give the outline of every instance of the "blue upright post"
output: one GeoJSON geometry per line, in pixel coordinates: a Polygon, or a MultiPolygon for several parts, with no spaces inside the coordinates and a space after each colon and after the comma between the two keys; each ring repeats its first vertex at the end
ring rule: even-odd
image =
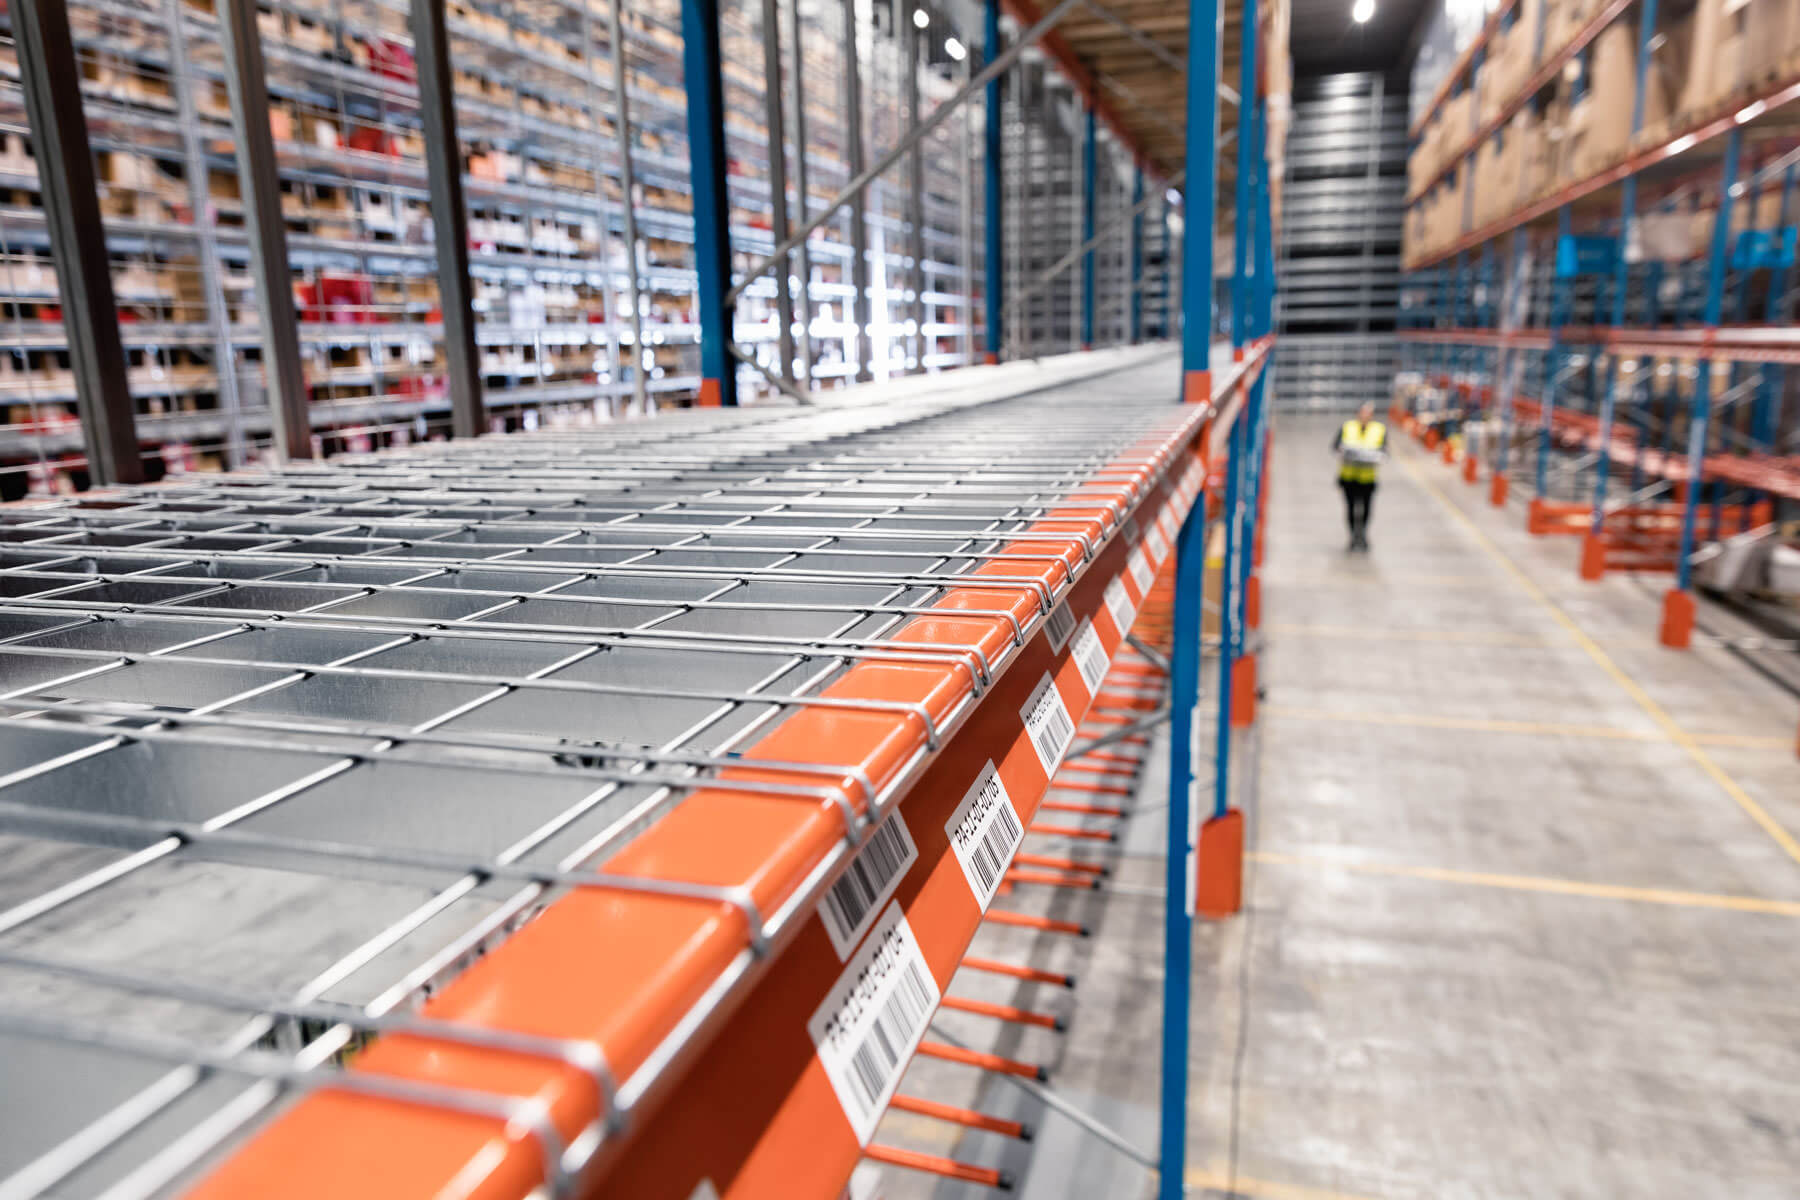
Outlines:
{"type": "Polygon", "coordinates": [[[1217,182],[1216,150],[1217,146],[1219,57],[1223,10],[1218,0],[1188,0],[1189,24],[1186,101],[1186,175],[1182,243],[1182,333],[1183,399],[1189,403],[1210,403],[1210,342],[1212,333],[1213,245],[1213,212],[1217,182]]]}
{"type": "MultiPolygon", "coordinates": [[[[1590,528],[1584,543],[1580,573],[1584,579],[1601,579],[1605,570],[1604,530],[1605,508],[1611,465],[1611,445],[1620,373],[1618,355],[1609,356],[1607,379],[1600,408],[1598,457],[1590,528]]],[[[1629,274],[1628,248],[1632,240],[1637,204],[1637,176],[1631,172],[1623,180],[1618,238],[1613,250],[1611,326],[1616,329],[1625,323],[1629,274]]],[[[1639,39],[1631,131],[1634,140],[1642,128],[1646,98],[1645,94],[1656,16],[1656,0],[1642,0],[1639,22],[1639,39]]]]}
{"type": "MultiPolygon", "coordinates": [[[[1710,411],[1711,355],[1700,355],[1688,440],[1688,486],[1685,498],[1675,587],[1665,595],[1661,633],[1662,644],[1684,649],[1690,644],[1696,605],[1691,590],[1697,507],[1704,471],[1710,411]]],[[[1703,321],[1708,328],[1716,326],[1721,317],[1733,197],[1741,146],[1741,126],[1734,124],[1727,136],[1720,192],[1709,258],[1703,321]]]]}
{"type": "Polygon", "coordinates": [[[737,405],[736,367],[731,356],[733,308],[727,301],[731,275],[721,53],[720,0],[681,0],[684,78],[686,83],[689,159],[695,233],[695,252],[700,324],[701,379],[699,401],[702,406],[737,405]]]}
{"type": "MultiPolygon", "coordinates": [[[[1536,470],[1536,502],[1548,499],[1548,473],[1550,456],[1553,448],[1553,423],[1562,354],[1561,330],[1568,318],[1568,297],[1572,287],[1571,282],[1556,271],[1551,309],[1551,341],[1546,362],[1544,383],[1541,398],[1541,424],[1536,470]]],[[[1553,270],[1564,239],[1571,237],[1571,215],[1567,204],[1558,208],[1557,242],[1552,253],[1553,270]]]]}
{"type": "MultiPolygon", "coordinates": [[[[1204,497],[1198,499],[1178,533],[1173,643],[1170,655],[1170,754],[1168,792],[1160,1125],[1158,1200],[1183,1200],[1185,1180],[1192,930],[1197,898],[1197,854],[1200,838],[1193,797],[1202,628],[1205,546],[1204,497]]],[[[1210,342],[1213,325],[1213,224],[1217,177],[1217,92],[1223,11],[1218,0],[1188,0],[1186,176],[1182,258],[1182,399],[1188,403],[1211,404],[1210,342]]],[[[1245,25],[1254,25],[1254,0],[1246,0],[1245,25]]]]}
{"type": "MultiPolygon", "coordinates": [[[[1525,353],[1523,348],[1502,346],[1496,353],[1496,385],[1499,389],[1500,423],[1489,501],[1497,508],[1505,504],[1510,485],[1508,472],[1514,426],[1514,357],[1525,353]]],[[[1510,293],[1513,281],[1520,277],[1523,258],[1527,248],[1520,230],[1514,229],[1510,235],[1507,256],[1506,275],[1501,285],[1501,309],[1498,322],[1504,332],[1511,333],[1515,328],[1512,314],[1505,309],[1508,301],[1518,302],[1510,293]]],[[[1522,306],[1528,318],[1530,306],[1528,297],[1522,306]]]]}
{"type": "MultiPolygon", "coordinates": [[[[1003,304],[1004,257],[1003,222],[1004,199],[1002,187],[1003,145],[1003,108],[1000,77],[996,76],[986,87],[984,179],[985,185],[985,248],[986,362],[997,363],[1004,343],[1003,304]]],[[[1000,0],[985,0],[984,68],[1002,54],[1000,26],[1000,0]]]]}
{"type": "MultiPolygon", "coordinates": [[[[1082,244],[1087,245],[1094,240],[1096,224],[1097,124],[1094,108],[1090,105],[1086,107],[1082,165],[1083,174],[1082,195],[1082,244]]],[[[1081,344],[1083,349],[1091,349],[1094,343],[1095,287],[1094,253],[1091,246],[1082,257],[1083,284],[1081,298],[1081,344]]]]}
{"type": "Polygon", "coordinates": [[[1143,219],[1144,179],[1141,163],[1134,170],[1132,202],[1135,211],[1131,220],[1130,247],[1129,342],[1135,344],[1141,342],[1143,333],[1143,310],[1142,301],[1144,249],[1143,238],[1143,219]]]}

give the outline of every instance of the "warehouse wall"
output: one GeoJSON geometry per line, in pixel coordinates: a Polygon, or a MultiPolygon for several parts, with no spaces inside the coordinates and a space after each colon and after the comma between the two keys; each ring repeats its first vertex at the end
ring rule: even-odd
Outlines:
{"type": "Polygon", "coordinates": [[[1285,207],[1280,250],[1281,307],[1276,355],[1279,405],[1288,410],[1347,411],[1366,400],[1380,401],[1386,394],[1396,363],[1395,323],[1403,203],[1406,183],[1407,85],[1405,73],[1358,72],[1296,77],[1293,125],[1287,146],[1285,207]]]}

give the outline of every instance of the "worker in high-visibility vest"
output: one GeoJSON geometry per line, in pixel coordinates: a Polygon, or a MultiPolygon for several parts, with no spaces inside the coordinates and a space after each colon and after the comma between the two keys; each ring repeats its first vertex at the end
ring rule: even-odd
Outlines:
{"type": "Polygon", "coordinates": [[[1369,550],[1367,530],[1377,483],[1379,464],[1386,458],[1386,426],[1374,418],[1374,404],[1364,402],[1354,419],[1344,421],[1332,446],[1339,458],[1338,481],[1345,498],[1351,550],[1369,550]]]}

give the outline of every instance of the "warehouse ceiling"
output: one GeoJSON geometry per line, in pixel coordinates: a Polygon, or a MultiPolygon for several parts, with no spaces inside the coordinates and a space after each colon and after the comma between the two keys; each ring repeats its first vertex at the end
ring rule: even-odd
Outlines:
{"type": "Polygon", "coordinates": [[[1375,12],[1367,22],[1358,24],[1351,16],[1352,0],[1290,0],[1292,15],[1290,42],[1296,73],[1353,70],[1386,70],[1400,66],[1407,53],[1408,43],[1427,6],[1427,0],[1375,0],[1375,12]]]}
{"type": "MultiPolygon", "coordinates": [[[[1040,44],[1080,91],[1093,90],[1100,116],[1142,155],[1154,174],[1167,181],[1182,169],[1186,155],[1186,70],[1188,7],[1184,0],[1083,0],[1040,44]]],[[[1233,97],[1238,83],[1241,0],[1225,0],[1220,77],[1233,97]]],[[[1003,0],[1004,9],[1022,26],[1033,23],[1052,6],[1049,0],[1003,0]]],[[[1230,198],[1234,156],[1228,152],[1220,155],[1220,196],[1230,198]]],[[[1221,129],[1232,130],[1236,120],[1236,107],[1228,98],[1221,101],[1221,129]]]]}

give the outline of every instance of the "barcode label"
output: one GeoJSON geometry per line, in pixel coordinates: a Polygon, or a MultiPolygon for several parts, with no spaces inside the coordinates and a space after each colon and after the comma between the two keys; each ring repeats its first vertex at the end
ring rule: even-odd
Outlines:
{"type": "Polygon", "coordinates": [[[1094,628],[1091,619],[1083,622],[1075,637],[1073,658],[1091,697],[1096,695],[1110,665],[1109,656],[1094,628]]]}
{"type": "Polygon", "coordinates": [[[1153,577],[1153,572],[1140,547],[1134,548],[1128,557],[1128,567],[1133,579],[1137,583],[1140,596],[1147,596],[1153,577]]]}
{"type": "Polygon", "coordinates": [[[868,938],[847,965],[807,1025],[821,1064],[860,1143],[867,1144],[939,1001],[941,994],[898,902],[886,907],[868,938]]]}
{"type": "Polygon", "coordinates": [[[1053,776],[1064,752],[1074,738],[1074,723],[1050,674],[1046,673],[1021,712],[1028,734],[1047,776],[1053,776]]]}
{"type": "Polygon", "coordinates": [[[1045,621],[1045,632],[1054,652],[1061,654],[1075,626],[1075,621],[1065,602],[1054,607],[1045,621]]]}
{"type": "Polygon", "coordinates": [[[918,851],[898,811],[882,823],[859,851],[844,874],[831,886],[818,912],[840,960],[847,959],[885,901],[891,895],[912,864],[918,859],[918,851]]]}
{"type": "Polygon", "coordinates": [[[1179,528],[1178,523],[1171,509],[1166,508],[1159,517],[1158,524],[1163,533],[1165,540],[1173,546],[1179,528]]]}
{"type": "Polygon", "coordinates": [[[1121,635],[1130,630],[1135,614],[1135,606],[1121,578],[1116,577],[1108,583],[1104,593],[1104,601],[1114,620],[1115,624],[1121,635]]]}
{"type": "Polygon", "coordinates": [[[1155,560],[1159,562],[1166,558],[1169,547],[1168,543],[1158,524],[1152,524],[1147,531],[1145,542],[1155,560]]]}
{"type": "Polygon", "coordinates": [[[1136,544],[1140,537],[1140,529],[1135,516],[1128,516],[1123,523],[1124,534],[1128,542],[1136,544]]]}
{"type": "Polygon", "coordinates": [[[949,819],[946,828],[954,854],[980,907],[985,911],[997,890],[1006,869],[1022,840],[1023,826],[992,760],[985,767],[949,819]]]}

